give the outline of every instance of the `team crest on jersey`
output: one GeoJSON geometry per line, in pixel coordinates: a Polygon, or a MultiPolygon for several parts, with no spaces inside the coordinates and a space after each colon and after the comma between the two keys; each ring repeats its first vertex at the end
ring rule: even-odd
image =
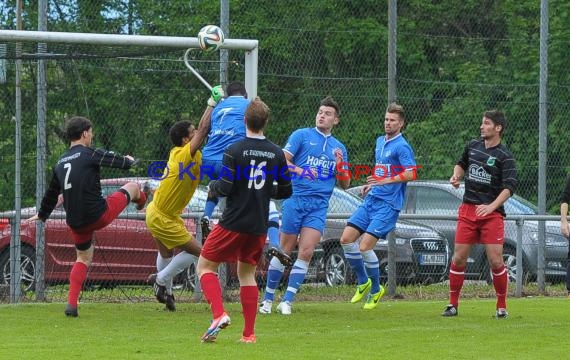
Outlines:
{"type": "Polygon", "coordinates": [[[495,164],[495,162],[496,158],[491,156],[487,159],[487,165],[492,166],[496,165],[495,164]]]}

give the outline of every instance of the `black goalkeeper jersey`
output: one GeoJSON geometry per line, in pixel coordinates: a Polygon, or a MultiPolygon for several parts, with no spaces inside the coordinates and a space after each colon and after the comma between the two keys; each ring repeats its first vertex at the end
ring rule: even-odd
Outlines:
{"type": "MultiPolygon", "coordinates": [[[[481,204],[489,204],[494,201],[503,189],[509,189],[512,195],[515,191],[518,183],[516,166],[514,157],[505,145],[501,144],[487,149],[483,139],[476,139],[469,142],[466,146],[462,155],[457,164],[463,168],[465,172],[465,191],[463,199],[464,202],[478,205],[481,204]]],[[[504,207],[502,206],[496,210],[504,216],[505,214],[504,207]]]]}
{"type": "Polygon", "coordinates": [[[80,145],[75,145],[66,151],[59,159],[53,170],[53,175],[48,188],[42,200],[40,209],[38,213],[40,218],[44,220],[48,218],[57,202],[58,195],[62,192],[64,200],[64,207],[66,211],[66,222],[72,228],[77,229],[97,221],[106,210],[107,206],[102,194],[100,180],[100,166],[125,169],[129,169],[133,163],[128,159],[112,152],[99,149],[94,149],[80,145]]]}
{"type": "Polygon", "coordinates": [[[267,233],[270,198],[281,199],[290,197],[292,193],[291,179],[284,154],[281,148],[264,138],[252,138],[248,137],[229,146],[226,150],[223,157],[223,166],[219,179],[210,183],[210,189],[216,196],[227,196],[226,207],[219,222],[223,228],[237,232],[261,235],[267,233]]]}

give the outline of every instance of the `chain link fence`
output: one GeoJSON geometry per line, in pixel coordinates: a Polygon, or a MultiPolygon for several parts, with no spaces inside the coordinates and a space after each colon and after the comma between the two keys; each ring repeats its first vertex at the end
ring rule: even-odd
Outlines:
{"type": "MultiPolygon", "coordinates": [[[[505,9],[480,13],[477,4],[466,3],[449,13],[448,22],[428,20],[442,17],[440,7],[414,1],[400,5],[397,36],[398,52],[397,101],[406,107],[408,124],[404,133],[414,149],[422,180],[447,180],[467,140],[478,137],[483,112],[494,107],[506,111],[508,122],[504,141],[517,158],[520,182],[518,191],[524,211],[533,212],[538,199],[538,39],[539,5],[505,3],[505,9]],[[521,12],[524,5],[528,8],[518,17],[508,17],[508,11],[521,12]],[[483,25],[495,24],[494,31],[483,25]]],[[[47,83],[46,155],[49,168],[69,145],[63,140],[62,125],[70,115],[85,115],[94,121],[94,145],[140,158],[142,166],[125,173],[104,168],[104,178],[135,177],[145,181],[149,164],[166,159],[171,146],[167,136],[169,127],[178,120],[189,119],[197,124],[209,93],[185,67],[182,58],[185,50],[135,46],[113,47],[89,44],[73,45],[50,43],[42,54],[35,43],[0,44],[0,211],[13,211],[15,199],[15,169],[16,59],[22,60],[21,94],[22,118],[21,207],[35,207],[37,140],[37,76],[39,59],[45,60],[47,83]]],[[[341,121],[333,134],[347,146],[350,164],[372,165],[375,140],[383,131],[383,117],[387,102],[388,5],[374,1],[348,2],[328,0],[286,3],[263,1],[230,2],[229,38],[259,39],[258,94],[273,110],[266,135],[277,144],[284,145],[288,136],[297,128],[313,126],[320,99],[331,94],[341,106],[341,121]]],[[[108,2],[48,2],[48,31],[62,31],[175,36],[195,36],[202,25],[219,23],[219,4],[198,0],[190,2],[173,1],[167,5],[141,0],[108,2]]],[[[107,234],[116,251],[96,251],[102,269],[92,269],[87,289],[104,289],[100,292],[84,292],[84,298],[100,300],[143,300],[152,298],[152,292],[144,281],[155,265],[155,248],[141,220],[125,220],[98,234],[98,239],[107,234]],[[93,276],[98,270],[107,275],[93,276]]],[[[395,233],[397,293],[418,293],[407,285],[430,284],[434,297],[447,298],[446,278],[452,249],[454,220],[415,221],[402,218],[395,233]]],[[[569,110],[567,77],[556,66],[564,68],[562,60],[570,39],[559,28],[561,12],[553,15],[550,41],[560,46],[551,48],[551,79],[548,89],[547,210],[555,215],[566,176],[570,150],[563,136],[570,126],[566,118],[569,110]]],[[[346,221],[332,216],[308,276],[308,292],[318,297],[320,288],[334,284],[340,298],[351,292],[354,281],[338,247],[338,237],[346,221]]],[[[56,301],[65,297],[68,272],[75,256],[62,220],[53,219],[46,229],[46,261],[47,299],[56,301]]],[[[445,189],[429,189],[411,186],[405,214],[455,215],[459,199],[445,189]]],[[[559,283],[564,280],[568,242],[559,235],[556,222],[547,226],[546,269],[548,282],[559,283]]],[[[483,253],[474,251],[472,282],[466,282],[467,292],[492,295],[483,253]]],[[[220,55],[195,52],[192,63],[211,85],[220,82],[220,55]]],[[[232,50],[225,66],[228,80],[244,80],[243,54],[232,50]]],[[[9,226],[0,237],[0,281],[9,281],[9,226]]],[[[526,265],[536,263],[537,240],[535,223],[529,222],[524,252],[526,265]]],[[[22,227],[22,255],[31,264],[35,258],[33,231],[22,227]]],[[[179,299],[193,300],[192,269],[178,278],[179,299]]],[[[6,29],[15,29],[15,8],[0,4],[0,14],[6,29]]],[[[23,29],[36,30],[37,9],[25,9],[23,29]]],[[[381,240],[376,250],[381,259],[384,278],[388,270],[387,243],[381,240]]],[[[536,269],[525,271],[525,292],[535,292],[536,269]]],[[[337,204],[336,212],[348,214],[352,210],[346,199],[337,204]]],[[[235,272],[230,267],[227,288],[237,287],[235,272]]],[[[34,300],[33,285],[23,293],[23,299],[34,300]]],[[[507,248],[505,261],[513,261],[513,248],[507,248]]],[[[549,286],[549,292],[563,291],[561,286],[549,286]]],[[[195,224],[189,219],[188,227],[194,232],[195,224]]],[[[362,185],[363,176],[352,185],[362,185]]],[[[258,279],[264,283],[263,268],[258,279]]]]}

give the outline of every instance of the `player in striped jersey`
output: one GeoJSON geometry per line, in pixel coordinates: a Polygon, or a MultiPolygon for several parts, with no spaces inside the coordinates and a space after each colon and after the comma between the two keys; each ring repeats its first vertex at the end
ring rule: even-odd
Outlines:
{"type": "Polygon", "coordinates": [[[38,214],[30,218],[29,221],[40,220],[45,222],[58,203],[59,193],[63,194],[63,203],[66,213],[66,222],[70,228],[71,237],[75,244],[77,257],[70,273],[69,279],[70,283],[67,306],[65,310],[66,315],[72,317],[78,317],[78,298],[87,275],[88,268],[92,262],[94,251],[92,244],[93,233],[111,223],[125,208],[131,201],[137,203],[137,209],[141,210],[146,202],[146,194],[139,189],[139,185],[133,182],[126,183],[121,189],[103,198],[101,194],[100,173],[101,166],[124,169],[130,169],[135,162],[134,158],[128,155],[122,156],[110,151],[91,148],[93,136],[93,127],[91,121],[84,117],[75,116],[66,121],[66,135],[70,142],[70,147],[59,159],[53,171],[52,179],[42,201],[38,214]]]}
{"type": "Polygon", "coordinates": [[[480,127],[481,138],[469,141],[454,169],[450,182],[455,188],[459,187],[461,179],[465,178],[465,191],[462,203],[458,211],[459,218],[457,224],[454,253],[450,269],[449,282],[450,302],[441,315],[448,317],[458,315],[459,298],[464,279],[465,266],[473,245],[482,243],[485,247],[486,254],[492,273],[493,284],[497,295],[496,316],[499,320],[508,316],[506,301],[508,286],[508,275],[503,261],[504,225],[505,211],[503,205],[515,191],[517,186],[517,171],[514,157],[505,145],[500,142],[506,126],[506,119],[504,113],[496,110],[491,110],[484,113],[480,127]]]}

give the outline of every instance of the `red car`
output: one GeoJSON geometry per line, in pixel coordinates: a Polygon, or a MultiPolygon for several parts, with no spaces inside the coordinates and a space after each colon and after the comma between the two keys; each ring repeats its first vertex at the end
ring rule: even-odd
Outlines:
{"type": "MultiPolygon", "coordinates": [[[[146,227],[144,219],[144,211],[138,212],[135,208],[135,204],[131,202],[121,215],[133,215],[128,218],[114,220],[110,225],[94,233],[94,241],[96,248],[92,265],[89,270],[88,281],[92,283],[144,283],[150,273],[156,272],[156,256],[157,252],[155,243],[146,227]]],[[[57,207],[45,224],[45,280],[47,284],[67,283],[69,274],[76,259],[76,254],[74,245],[70,238],[69,228],[61,217],[65,215],[63,207],[57,207]]],[[[22,210],[21,237],[21,278],[23,290],[32,290],[34,286],[35,273],[36,243],[35,237],[36,229],[35,223],[29,223],[25,219],[36,213],[35,208],[27,208],[22,210]]],[[[4,229],[0,229],[0,284],[8,284],[11,278],[9,257],[10,233],[10,227],[8,224],[4,229]]],[[[141,188],[148,183],[150,179],[140,178],[119,178],[102,180],[102,191],[105,196],[115,191],[129,181],[134,181],[140,184],[141,188]]],[[[196,228],[194,219],[185,219],[188,230],[194,235],[196,228]]]]}

